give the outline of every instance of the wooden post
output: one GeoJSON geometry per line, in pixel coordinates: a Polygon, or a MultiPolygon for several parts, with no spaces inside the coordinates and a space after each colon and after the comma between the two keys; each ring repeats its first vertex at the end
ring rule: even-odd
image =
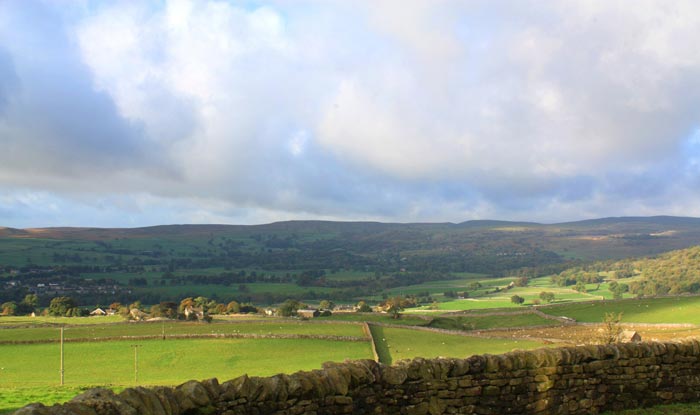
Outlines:
{"type": "Polygon", "coordinates": [[[141,345],[134,344],[132,346],[134,350],[134,383],[136,387],[138,384],[138,349],[141,345]]]}
{"type": "Polygon", "coordinates": [[[64,327],[61,327],[60,332],[60,385],[63,386],[64,384],[64,327]]]}

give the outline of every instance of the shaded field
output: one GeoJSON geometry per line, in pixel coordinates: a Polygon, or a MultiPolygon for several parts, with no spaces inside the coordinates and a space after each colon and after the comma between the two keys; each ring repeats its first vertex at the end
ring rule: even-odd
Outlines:
{"type": "Polygon", "coordinates": [[[466,291],[468,284],[477,281],[495,284],[502,284],[499,279],[484,280],[486,274],[468,273],[454,273],[455,278],[450,280],[432,281],[412,285],[402,286],[386,290],[387,295],[402,295],[422,293],[427,292],[439,296],[446,291],[466,291]]]}
{"type": "Polygon", "coordinates": [[[258,294],[271,293],[269,294],[303,295],[311,291],[317,294],[331,295],[338,289],[327,287],[305,287],[292,283],[245,283],[245,291],[241,291],[238,284],[229,286],[212,284],[201,284],[166,286],[153,286],[146,288],[135,288],[135,293],[154,293],[175,298],[179,298],[196,294],[209,297],[222,296],[236,296],[252,294],[258,294]]]}

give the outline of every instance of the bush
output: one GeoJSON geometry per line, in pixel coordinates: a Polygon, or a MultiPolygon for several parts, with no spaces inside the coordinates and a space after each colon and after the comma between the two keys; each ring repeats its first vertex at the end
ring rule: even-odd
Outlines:
{"type": "Polygon", "coordinates": [[[69,313],[75,313],[70,311],[78,306],[71,297],[61,296],[63,297],[57,297],[52,299],[49,306],[48,311],[49,315],[54,316],[69,316],[69,313]]]}

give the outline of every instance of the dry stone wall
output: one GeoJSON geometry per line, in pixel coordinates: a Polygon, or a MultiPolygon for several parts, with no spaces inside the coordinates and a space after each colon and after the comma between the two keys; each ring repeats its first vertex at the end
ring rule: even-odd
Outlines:
{"type": "Polygon", "coordinates": [[[102,389],[91,390],[64,404],[50,407],[34,404],[16,411],[17,415],[50,415],[57,414],[106,415],[269,414],[482,414],[593,414],[605,411],[676,402],[700,401],[700,344],[697,340],[678,343],[646,343],[588,346],[513,352],[501,355],[478,355],[463,359],[417,359],[388,366],[369,360],[325,364],[322,370],[261,378],[244,376],[222,383],[215,379],[187,382],[177,387],[129,388],[118,394],[102,389]]]}

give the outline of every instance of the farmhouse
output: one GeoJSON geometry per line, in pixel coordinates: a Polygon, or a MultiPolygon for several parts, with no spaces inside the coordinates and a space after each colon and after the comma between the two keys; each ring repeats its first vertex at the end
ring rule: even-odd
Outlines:
{"type": "Polygon", "coordinates": [[[198,320],[203,320],[204,318],[204,312],[203,308],[200,307],[196,307],[189,306],[185,307],[184,312],[186,319],[191,319],[190,315],[191,316],[193,316],[198,320]]]}
{"type": "Polygon", "coordinates": [[[140,310],[136,308],[134,308],[130,310],[130,315],[133,320],[139,321],[145,319],[147,316],[147,314],[140,310]]]}
{"type": "Polygon", "coordinates": [[[318,317],[320,314],[318,310],[312,309],[299,309],[301,310],[297,310],[297,315],[303,318],[311,318],[318,317]]]}
{"type": "Polygon", "coordinates": [[[103,316],[107,315],[107,312],[101,308],[100,309],[99,307],[94,310],[90,312],[90,316],[103,316]]]}
{"type": "Polygon", "coordinates": [[[641,342],[642,340],[641,336],[636,331],[630,330],[623,330],[619,337],[620,342],[635,342],[633,343],[641,342]]]}

